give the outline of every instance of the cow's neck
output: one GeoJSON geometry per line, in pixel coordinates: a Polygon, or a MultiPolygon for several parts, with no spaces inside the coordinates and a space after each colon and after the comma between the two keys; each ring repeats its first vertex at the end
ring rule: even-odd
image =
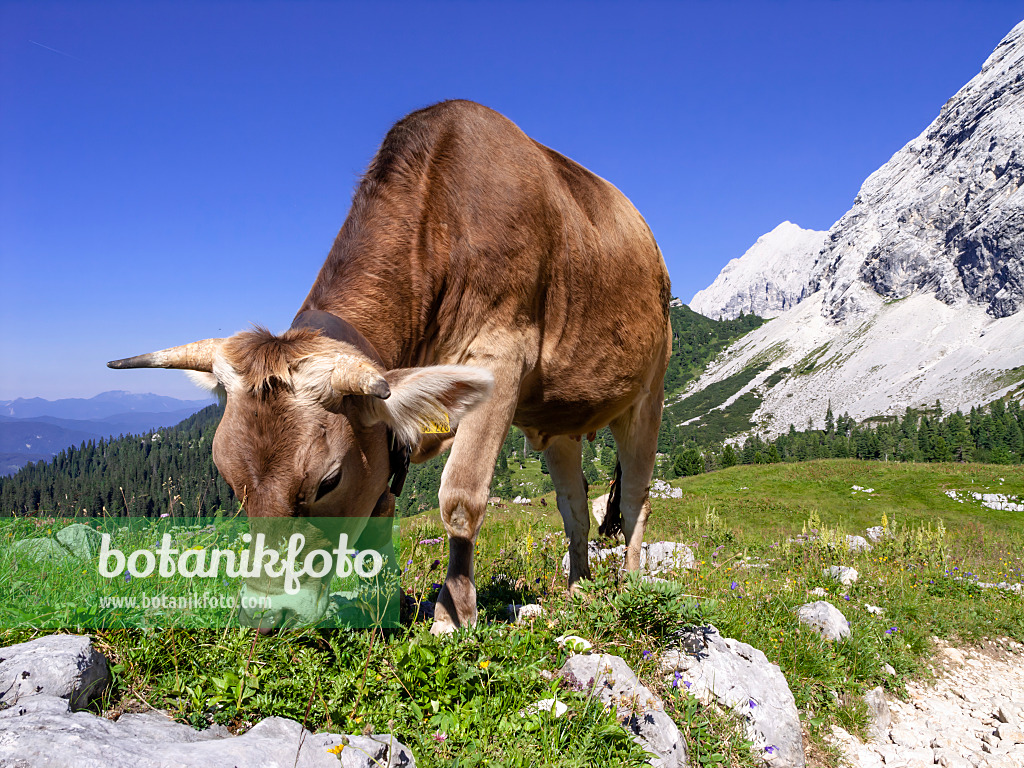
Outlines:
{"type": "MultiPolygon", "coordinates": [[[[418,296],[411,261],[412,246],[394,233],[408,230],[392,221],[386,222],[387,226],[372,226],[368,220],[376,217],[362,215],[354,209],[338,236],[296,319],[311,311],[327,312],[353,329],[368,342],[386,368],[402,367],[412,363],[415,348],[421,341],[416,322],[422,313],[422,297],[418,296]],[[359,225],[353,222],[361,217],[359,225]]],[[[331,329],[338,326],[328,319],[324,331],[331,335],[331,329]]],[[[306,326],[325,319],[313,317],[306,326]]]]}

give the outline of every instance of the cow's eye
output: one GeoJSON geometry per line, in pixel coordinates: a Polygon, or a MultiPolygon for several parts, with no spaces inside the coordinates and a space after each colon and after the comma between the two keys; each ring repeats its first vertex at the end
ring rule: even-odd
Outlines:
{"type": "Polygon", "coordinates": [[[340,481],[341,471],[338,469],[327,477],[322,480],[317,491],[315,501],[318,501],[336,488],[340,481]]]}

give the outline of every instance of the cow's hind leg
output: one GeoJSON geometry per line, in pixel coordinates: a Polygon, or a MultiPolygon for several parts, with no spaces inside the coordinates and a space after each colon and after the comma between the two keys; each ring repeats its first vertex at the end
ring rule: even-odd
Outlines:
{"type": "Polygon", "coordinates": [[[553,439],[545,450],[546,462],[556,491],[557,505],[562,518],[569,545],[569,571],[568,582],[570,589],[581,579],[590,579],[587,544],[590,524],[585,482],[582,472],[581,455],[581,443],[571,437],[559,436],[553,439]]]}
{"type": "Polygon", "coordinates": [[[464,416],[459,424],[448,461],[442,474],[439,496],[441,517],[449,537],[449,560],[446,578],[435,605],[434,622],[430,631],[436,635],[448,633],[459,627],[475,624],[477,617],[476,590],[474,580],[474,547],[484,518],[495,462],[508,431],[517,399],[521,366],[510,366],[504,370],[491,368],[495,376],[495,386],[491,398],[464,416]]]}
{"type": "Polygon", "coordinates": [[[657,445],[663,402],[663,389],[659,387],[654,391],[649,393],[611,423],[610,427],[617,444],[619,461],[621,465],[621,504],[622,524],[626,545],[625,565],[628,570],[639,569],[644,531],[650,508],[648,493],[656,459],[657,445]]]}

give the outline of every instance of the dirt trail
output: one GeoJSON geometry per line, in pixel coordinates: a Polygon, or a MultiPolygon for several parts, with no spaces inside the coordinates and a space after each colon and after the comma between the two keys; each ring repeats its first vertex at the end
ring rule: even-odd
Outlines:
{"type": "Polygon", "coordinates": [[[866,744],[840,728],[834,728],[835,742],[840,745],[850,765],[856,768],[914,768],[937,765],[947,768],[1024,768],[1024,645],[1008,639],[996,639],[974,649],[956,649],[938,640],[933,668],[937,676],[933,681],[908,683],[909,701],[888,700],[892,723],[877,729],[874,737],[866,744]]]}

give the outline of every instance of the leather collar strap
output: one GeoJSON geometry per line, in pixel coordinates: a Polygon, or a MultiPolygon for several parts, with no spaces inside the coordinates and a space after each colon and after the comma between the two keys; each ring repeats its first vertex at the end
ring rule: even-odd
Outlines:
{"type": "MultiPolygon", "coordinates": [[[[319,310],[306,310],[297,314],[291,325],[292,329],[307,328],[317,330],[330,338],[352,345],[378,365],[385,368],[382,358],[370,342],[351,323],[333,314],[319,310]]],[[[388,428],[387,433],[389,452],[389,476],[388,480],[390,492],[396,497],[401,494],[409,469],[412,447],[408,445],[399,444],[392,430],[388,428]]]]}

